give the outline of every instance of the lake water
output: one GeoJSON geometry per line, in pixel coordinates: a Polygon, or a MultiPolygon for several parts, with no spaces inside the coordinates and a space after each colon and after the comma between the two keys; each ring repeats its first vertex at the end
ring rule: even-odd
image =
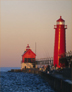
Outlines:
{"type": "Polygon", "coordinates": [[[46,82],[43,78],[42,80],[41,76],[34,74],[25,73],[21,72],[20,73],[16,72],[18,73],[12,72],[7,72],[8,70],[13,69],[20,69],[18,68],[10,68],[12,67],[4,68],[2,67],[0,70],[1,74],[0,72],[0,82],[1,80],[0,85],[1,85],[0,92],[55,92],[48,83],[49,82],[46,82]]]}

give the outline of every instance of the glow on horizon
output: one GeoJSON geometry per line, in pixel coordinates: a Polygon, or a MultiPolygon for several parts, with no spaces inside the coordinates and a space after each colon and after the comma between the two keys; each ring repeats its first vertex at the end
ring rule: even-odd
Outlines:
{"type": "Polygon", "coordinates": [[[72,40],[71,35],[71,28],[72,20],[71,22],[72,17],[71,12],[71,1],[1,1],[1,66],[4,67],[19,67],[21,66],[21,62],[22,58],[21,56],[26,48],[27,44],[29,44],[32,49],[33,52],[35,52],[35,42],[36,44],[36,53],[37,57],[35,58],[40,58],[53,57],[54,47],[54,43],[55,37],[54,39],[55,34],[55,30],[53,28],[56,23],[56,21],[61,15],[64,20],[65,20],[65,24],[69,27],[68,28],[66,31],[66,50],[67,52],[71,50],[72,50],[71,45],[72,40]]]}

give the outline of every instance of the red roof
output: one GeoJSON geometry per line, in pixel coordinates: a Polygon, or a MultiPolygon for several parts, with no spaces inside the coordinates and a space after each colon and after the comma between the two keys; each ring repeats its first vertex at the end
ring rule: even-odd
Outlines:
{"type": "Polygon", "coordinates": [[[36,54],[30,49],[28,49],[22,56],[26,55],[26,53],[31,53],[35,55],[36,57],[36,54]]]}
{"type": "Polygon", "coordinates": [[[60,18],[56,21],[59,22],[63,22],[66,21],[62,19],[62,16],[60,16],[60,18]]]}

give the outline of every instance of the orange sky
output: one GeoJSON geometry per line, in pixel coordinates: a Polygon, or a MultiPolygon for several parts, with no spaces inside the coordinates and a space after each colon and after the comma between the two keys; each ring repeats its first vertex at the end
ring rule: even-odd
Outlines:
{"type": "Polygon", "coordinates": [[[71,50],[72,50],[72,44],[71,46],[72,39],[71,35],[72,27],[71,28],[72,22],[72,18],[71,7],[72,9],[71,1],[53,1],[55,0],[47,1],[22,1],[18,0],[20,1],[1,1],[1,66],[4,67],[17,67],[21,66],[21,60],[22,60],[21,56],[23,53],[28,43],[29,44],[30,44],[31,49],[35,52],[35,41],[36,43],[36,51],[37,57],[35,58],[40,58],[53,57],[54,47],[54,38],[55,34],[54,25],[56,24],[56,20],[59,19],[60,15],[65,20],[65,24],[69,27],[68,28],[66,31],[66,50],[67,52],[71,50]]]}

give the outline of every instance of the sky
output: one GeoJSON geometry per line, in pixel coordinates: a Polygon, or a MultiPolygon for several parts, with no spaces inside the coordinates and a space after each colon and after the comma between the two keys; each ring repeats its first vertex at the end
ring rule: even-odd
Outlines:
{"type": "Polygon", "coordinates": [[[1,37],[1,56],[1,67],[19,67],[21,66],[22,54],[23,54],[25,49],[28,43],[33,52],[35,52],[35,42],[36,44],[36,59],[40,58],[44,58],[53,57],[54,53],[54,48],[55,32],[54,25],[56,25],[56,20],[58,20],[62,15],[62,17],[65,21],[65,26],[66,24],[68,28],[66,30],[66,52],[70,51],[71,50],[72,52],[72,39],[71,35],[72,31],[72,9],[72,2],[68,0],[64,1],[58,0],[47,0],[49,1],[41,0],[43,1],[39,0],[35,1],[31,0],[26,0],[28,1],[22,0],[15,0],[17,1],[9,0],[2,0],[1,3],[1,37]]]}

